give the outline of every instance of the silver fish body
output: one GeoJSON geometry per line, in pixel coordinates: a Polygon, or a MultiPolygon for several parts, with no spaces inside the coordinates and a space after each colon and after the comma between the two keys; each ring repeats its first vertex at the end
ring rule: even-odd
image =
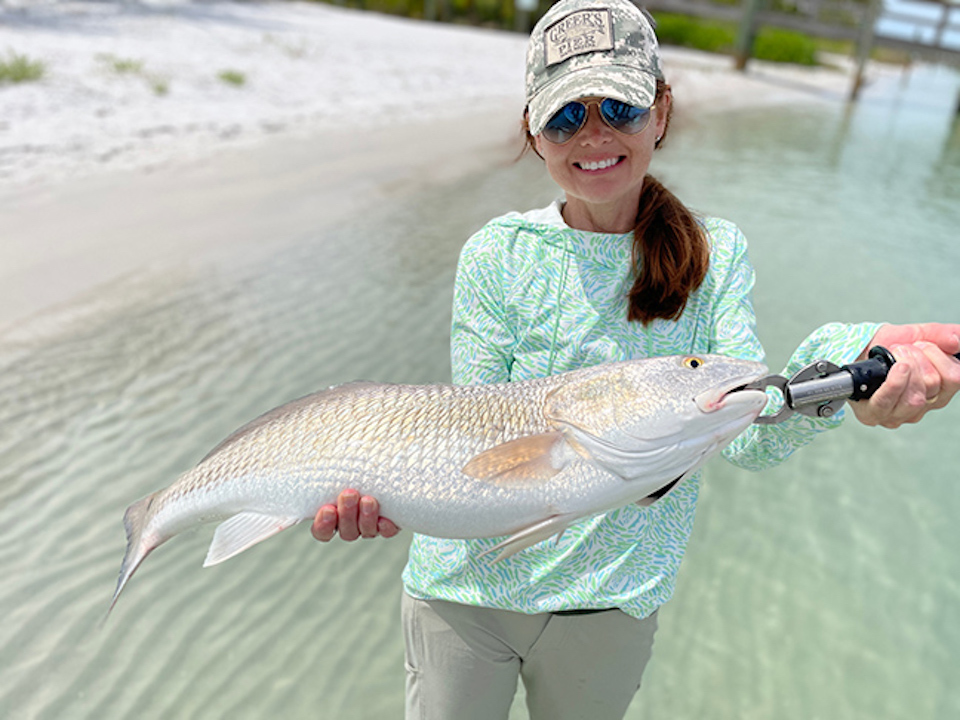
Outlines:
{"type": "Polygon", "coordinates": [[[495,385],[401,385],[360,382],[331,388],[279,407],[235,432],[171,485],[128,507],[125,517],[127,547],[113,603],[137,567],[152,550],[181,531],[206,522],[219,522],[204,565],[216,564],[297,523],[311,518],[348,486],[380,500],[381,514],[407,530],[449,539],[510,536],[497,546],[498,560],[558,533],[580,518],[634,502],[649,503],[700,466],[752,423],[766,404],[764,392],[740,388],[767,373],[759,363],[713,355],[661,357],[602,365],[529,381],[495,385]]]}

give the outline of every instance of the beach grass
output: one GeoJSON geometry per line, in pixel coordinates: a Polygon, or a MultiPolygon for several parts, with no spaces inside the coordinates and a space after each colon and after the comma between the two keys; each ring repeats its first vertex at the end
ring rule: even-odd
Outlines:
{"type": "Polygon", "coordinates": [[[243,86],[246,82],[246,75],[238,70],[227,69],[219,72],[217,76],[224,83],[238,87],[243,86]]]}
{"type": "Polygon", "coordinates": [[[26,56],[11,52],[6,59],[0,59],[0,84],[9,83],[18,83],[36,81],[42,78],[46,70],[46,66],[42,61],[30,59],[26,56]]]}
{"type": "Polygon", "coordinates": [[[291,42],[283,40],[272,33],[265,33],[263,36],[264,43],[277,47],[290,57],[296,59],[301,59],[307,56],[309,52],[309,47],[302,39],[297,42],[291,42]]]}
{"type": "Polygon", "coordinates": [[[146,79],[151,89],[156,95],[163,96],[168,94],[170,89],[170,85],[168,80],[162,77],[154,75],[147,75],[146,79]]]}
{"type": "Polygon", "coordinates": [[[118,74],[141,74],[143,69],[143,62],[139,60],[119,57],[106,53],[101,53],[96,56],[98,60],[105,63],[109,69],[118,74]]]}
{"type": "Polygon", "coordinates": [[[108,70],[119,75],[126,75],[135,76],[143,79],[154,94],[160,96],[168,95],[170,88],[170,84],[168,79],[155,73],[146,72],[143,60],[121,57],[108,53],[98,53],[95,57],[100,62],[104,63],[108,70]]]}

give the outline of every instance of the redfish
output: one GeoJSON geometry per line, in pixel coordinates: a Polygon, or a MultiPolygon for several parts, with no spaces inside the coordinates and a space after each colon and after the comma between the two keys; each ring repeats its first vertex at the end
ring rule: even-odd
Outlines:
{"type": "Polygon", "coordinates": [[[124,517],[127,546],[111,608],[134,572],[151,551],[180,532],[203,523],[218,522],[204,565],[215,565],[300,522],[309,520],[348,486],[379,499],[381,514],[405,529],[442,538],[507,537],[495,547],[498,561],[560,532],[579,519],[633,502],[654,503],[747,428],[765,407],[766,393],[742,387],[766,374],[763,364],[715,355],[662,357],[605,364],[529,381],[488,385],[410,385],[357,382],[330,388],[276,408],[236,431],[171,485],[129,506],[124,517]]]}

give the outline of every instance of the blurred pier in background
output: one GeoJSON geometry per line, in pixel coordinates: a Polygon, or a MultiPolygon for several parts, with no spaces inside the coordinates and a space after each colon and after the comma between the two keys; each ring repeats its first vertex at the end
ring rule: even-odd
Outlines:
{"type": "Polygon", "coordinates": [[[744,70],[748,64],[759,28],[766,26],[782,28],[816,37],[855,43],[856,69],[851,89],[851,100],[856,98],[862,85],[865,65],[873,48],[884,48],[901,53],[912,60],[960,67],[960,2],[952,0],[745,0],[736,4],[706,0],[648,0],[644,4],[649,11],[665,12],[736,23],[739,27],[736,43],[735,60],[737,69],[744,70]]]}
{"type": "MultiPolygon", "coordinates": [[[[867,62],[876,51],[902,58],[904,63],[919,62],[960,66],[960,0],[632,0],[659,20],[664,14],[698,19],[736,29],[732,42],[723,42],[710,49],[733,55],[736,69],[745,70],[751,58],[758,57],[755,44],[762,29],[775,29],[804,36],[846,44],[841,53],[849,53],[855,62],[849,99],[856,99],[863,84],[867,62]]],[[[553,0],[327,0],[335,4],[435,21],[490,26],[526,33],[553,4],[553,0]]],[[[797,39],[780,35],[765,45],[794,43],[797,39]]],[[[677,42],[658,28],[663,45],[677,42]]],[[[706,28],[703,33],[709,34],[714,28],[706,28]]],[[[810,63],[816,64],[811,50],[810,63]]],[[[960,113],[959,97],[956,110],[960,113]]]]}

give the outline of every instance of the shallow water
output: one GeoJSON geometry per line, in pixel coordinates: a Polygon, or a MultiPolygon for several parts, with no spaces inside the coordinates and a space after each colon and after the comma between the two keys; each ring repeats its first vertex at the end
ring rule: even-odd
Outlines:
{"type": "MultiPolygon", "coordinates": [[[[673,601],[664,610],[654,658],[631,718],[926,718],[940,720],[960,717],[960,558],[957,431],[960,411],[955,405],[920,424],[893,432],[846,423],[778,468],[752,476],[719,461],[710,466],[694,534],[673,601]]],[[[875,88],[854,108],[764,110],[726,115],[686,129],[663,172],[691,204],[731,218],[745,230],[758,273],[755,301],[770,365],[778,368],[803,336],[827,320],[957,321],[960,266],[960,123],[953,117],[959,77],[951,71],[927,72],[875,88]]]]}
{"type": "MultiPolygon", "coordinates": [[[[402,716],[403,666],[398,616],[399,578],[408,539],[319,546],[301,526],[212,569],[201,569],[210,528],[174,539],[145,562],[107,623],[101,626],[123,552],[122,512],[129,503],[167,484],[234,428],[266,409],[324,386],[357,378],[413,382],[447,381],[450,292],[457,253],[466,236],[495,214],[546,204],[555,193],[535,159],[416,195],[306,239],[292,239],[265,259],[216,258],[120,281],[0,338],[0,488],[0,718],[389,718],[402,716]]],[[[674,600],[663,610],[653,662],[628,717],[689,719],[960,718],[960,577],[956,434],[960,411],[953,406],[917,426],[892,432],[847,424],[774,470],[752,475],[716,461],[708,468],[697,525],[674,600]]],[[[670,146],[656,160],[655,172],[694,207],[735,220],[745,230],[758,271],[756,303],[771,366],[777,367],[807,333],[826,320],[957,320],[960,207],[960,132],[953,116],[958,77],[946,71],[915,71],[906,82],[876,85],[854,109],[833,104],[753,110],[678,121],[670,146]]],[[[511,717],[527,717],[519,700],[511,717]]]]}

